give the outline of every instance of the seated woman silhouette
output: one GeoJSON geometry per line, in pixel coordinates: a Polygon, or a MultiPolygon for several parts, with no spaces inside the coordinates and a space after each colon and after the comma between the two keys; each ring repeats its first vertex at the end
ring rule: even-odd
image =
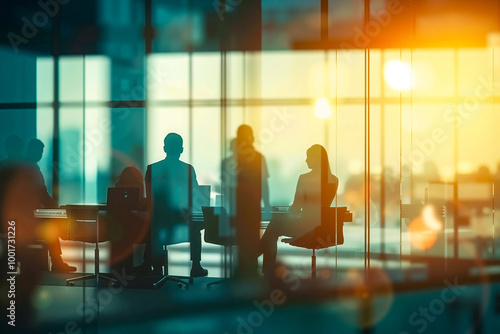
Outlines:
{"type": "Polygon", "coordinates": [[[139,200],[141,201],[140,205],[145,207],[144,188],[143,177],[141,172],[135,167],[129,166],[124,169],[119,176],[117,183],[116,182],[115,187],[132,188],[139,188],[139,200]]]}
{"type": "Polygon", "coordinates": [[[306,153],[306,162],[311,171],[299,176],[295,195],[293,203],[290,207],[289,214],[285,216],[278,216],[272,219],[261,239],[261,250],[263,254],[263,273],[273,275],[277,251],[277,241],[280,236],[299,237],[309,232],[321,224],[321,209],[330,206],[336,194],[338,186],[338,178],[331,173],[327,152],[323,146],[317,144],[310,147],[306,153]]]}
{"type": "Polygon", "coordinates": [[[124,267],[131,270],[133,263],[133,248],[135,244],[143,243],[149,227],[145,218],[141,216],[140,212],[145,210],[144,186],[142,173],[136,168],[131,166],[125,168],[121,173],[115,185],[116,188],[136,188],[138,191],[138,202],[134,207],[137,211],[133,211],[128,207],[115,202],[112,206],[108,197],[108,210],[106,218],[107,236],[111,243],[111,263],[113,268],[118,269],[124,267]]]}

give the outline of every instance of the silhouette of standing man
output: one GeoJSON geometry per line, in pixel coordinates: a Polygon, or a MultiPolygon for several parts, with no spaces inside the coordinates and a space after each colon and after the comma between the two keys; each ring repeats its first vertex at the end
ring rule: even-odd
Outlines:
{"type": "Polygon", "coordinates": [[[265,159],[263,155],[254,149],[253,145],[254,141],[253,131],[251,127],[247,125],[241,125],[237,131],[237,165],[238,163],[236,198],[236,234],[238,249],[238,276],[242,278],[249,278],[256,277],[258,272],[258,257],[260,254],[260,234],[261,212],[261,198],[264,205],[265,212],[270,212],[268,180],[269,176],[265,159]]]}
{"type": "MultiPolygon", "coordinates": [[[[192,165],[180,161],[180,156],[183,152],[183,139],[179,134],[169,133],[164,140],[164,150],[166,158],[147,167],[146,178],[146,192],[148,208],[152,214],[151,221],[151,241],[146,252],[151,254],[151,246],[157,252],[164,245],[179,243],[189,241],[192,265],[191,272],[191,277],[199,277],[208,275],[208,271],[201,266],[201,240],[200,227],[190,221],[193,204],[193,194],[199,189],[195,171],[192,165]]],[[[147,254],[145,261],[150,260],[151,255],[147,254]]]]}

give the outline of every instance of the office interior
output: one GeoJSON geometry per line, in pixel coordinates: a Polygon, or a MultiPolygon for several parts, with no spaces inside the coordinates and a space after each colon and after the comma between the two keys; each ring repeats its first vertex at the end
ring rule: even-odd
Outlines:
{"type": "MultiPolygon", "coordinates": [[[[500,187],[500,10],[500,1],[428,0],[176,0],[52,0],[32,1],[24,0],[0,4],[0,160],[8,156],[3,143],[10,135],[17,135],[27,144],[33,137],[44,142],[44,154],[38,163],[49,194],[61,205],[100,205],[106,211],[108,188],[114,187],[125,167],[136,167],[144,178],[147,166],[165,158],[163,138],[170,132],[181,134],[185,144],[180,159],[195,167],[198,184],[211,186],[207,207],[223,207],[222,161],[232,155],[230,143],[242,123],[253,127],[255,148],[266,158],[271,210],[285,210],[293,201],[299,175],[308,172],[305,153],[314,144],[322,145],[328,154],[331,172],[340,180],[332,207],[346,207],[352,217],[341,223],[344,243],[315,251],[316,269],[312,272],[312,250],[279,242],[276,275],[271,279],[260,275],[263,257],[259,258],[259,277],[248,280],[235,274],[238,248],[202,242],[201,264],[209,273],[180,288],[168,281],[155,289],[153,276],[113,272],[110,240],[99,241],[99,259],[94,258],[96,243],[61,239],[62,260],[77,268],[75,273],[56,273],[45,267],[26,301],[18,302],[18,322],[26,312],[30,320],[14,328],[5,322],[5,329],[49,333],[268,333],[283,332],[400,333],[445,332],[496,333],[500,325],[500,223],[498,191],[500,187]],[[65,279],[96,272],[119,280],[118,284],[85,280],[68,286],[65,279]],[[225,282],[207,288],[207,284],[221,279],[225,282]]],[[[190,243],[168,246],[168,274],[181,278],[190,276],[190,243]]],[[[137,242],[129,256],[135,266],[142,264],[144,245],[137,242]]],[[[7,259],[7,222],[15,218],[3,217],[2,252],[7,259]]],[[[2,269],[2,301],[7,301],[7,270],[2,269]]],[[[32,255],[50,261],[45,248],[32,255]]],[[[269,218],[262,221],[261,234],[265,232],[269,218]]]]}

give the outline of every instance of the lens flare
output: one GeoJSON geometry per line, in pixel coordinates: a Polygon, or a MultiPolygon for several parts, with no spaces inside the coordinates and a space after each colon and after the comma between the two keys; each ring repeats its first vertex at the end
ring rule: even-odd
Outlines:
{"type": "Polygon", "coordinates": [[[430,205],[427,205],[423,208],[422,213],[422,218],[425,225],[430,229],[436,231],[442,230],[443,226],[442,222],[437,218],[436,211],[434,207],[430,205]]]}
{"type": "Polygon", "coordinates": [[[389,85],[393,88],[397,90],[408,90],[411,86],[412,82],[411,67],[407,64],[400,61],[393,60],[388,62],[385,66],[384,71],[384,75],[385,79],[389,85]]]}
{"type": "Polygon", "coordinates": [[[410,224],[408,229],[409,233],[409,239],[412,245],[417,248],[423,250],[428,249],[433,246],[436,241],[437,237],[438,231],[442,230],[443,226],[442,222],[437,218],[435,209],[432,205],[428,205],[423,208],[421,216],[415,218],[410,224]]]}
{"type": "Polygon", "coordinates": [[[354,269],[349,269],[339,283],[338,298],[342,307],[339,310],[342,320],[349,324],[359,328],[369,328],[384,320],[393,305],[394,297],[394,292],[392,283],[385,271],[379,268],[371,268],[365,271],[354,269]]]}
{"type": "Polygon", "coordinates": [[[316,101],[316,103],[315,114],[317,118],[324,119],[330,117],[331,113],[331,109],[329,103],[329,102],[326,98],[322,97],[316,101]]]}

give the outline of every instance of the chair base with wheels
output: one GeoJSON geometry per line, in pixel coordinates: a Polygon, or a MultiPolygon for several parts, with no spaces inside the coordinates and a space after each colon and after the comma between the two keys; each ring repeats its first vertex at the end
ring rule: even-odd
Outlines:
{"type": "MultiPolygon", "coordinates": [[[[101,279],[102,279],[108,282],[113,286],[115,286],[118,282],[116,279],[105,276],[99,273],[99,267],[98,260],[96,260],[95,263],[95,274],[90,274],[82,276],[66,279],[66,285],[69,286],[74,286],[74,283],[78,281],[83,281],[89,279],[94,279],[94,277],[96,281],[96,285],[99,286],[99,283],[101,279]]],[[[99,259],[99,252],[98,248],[96,248],[95,253],[96,259],[99,259]]]]}
{"type": "MultiPolygon", "coordinates": [[[[224,262],[223,265],[224,268],[228,267],[230,268],[227,268],[229,273],[233,272],[232,271],[232,265],[231,261],[232,257],[232,248],[229,246],[224,246],[223,255],[224,262]],[[229,258],[229,262],[225,260],[229,258]]],[[[233,281],[233,278],[229,277],[230,278],[223,278],[213,282],[207,283],[205,288],[210,289],[214,286],[224,284],[233,281]]],[[[228,243],[231,245],[232,241],[228,243]]]]}
{"type": "Polygon", "coordinates": [[[157,281],[153,284],[153,288],[158,289],[166,282],[176,282],[179,288],[185,287],[185,289],[189,289],[190,284],[193,284],[193,278],[190,277],[188,282],[168,275],[168,250],[166,245],[163,245],[164,265],[163,263],[164,272],[163,276],[157,281]]]}
{"type": "Polygon", "coordinates": [[[322,221],[321,226],[317,226],[314,230],[302,236],[295,238],[284,238],[280,241],[287,243],[293,246],[312,250],[311,265],[311,277],[316,279],[316,250],[327,248],[344,244],[343,225],[344,222],[352,222],[352,213],[348,211],[346,207],[333,208],[325,208],[322,212],[322,221]]]}
{"type": "MultiPolygon", "coordinates": [[[[67,205],[66,210],[68,218],[68,235],[70,240],[71,240],[95,243],[94,260],[94,265],[95,273],[73,278],[66,279],[66,286],[74,286],[74,282],[92,279],[96,279],[96,284],[98,287],[101,279],[109,282],[114,286],[119,282],[115,279],[107,277],[99,273],[99,242],[107,240],[104,235],[100,234],[100,227],[98,215],[100,209],[104,208],[100,205],[67,205]]],[[[85,251],[83,247],[83,261],[85,261],[85,251]]]]}
{"type": "Polygon", "coordinates": [[[90,275],[86,275],[68,279],[66,281],[66,285],[69,286],[74,286],[75,282],[90,279],[96,279],[96,285],[99,285],[99,281],[102,279],[107,281],[113,285],[114,286],[119,282],[115,279],[105,276],[101,274],[95,275],[97,274],[88,274],[90,275]]]}

